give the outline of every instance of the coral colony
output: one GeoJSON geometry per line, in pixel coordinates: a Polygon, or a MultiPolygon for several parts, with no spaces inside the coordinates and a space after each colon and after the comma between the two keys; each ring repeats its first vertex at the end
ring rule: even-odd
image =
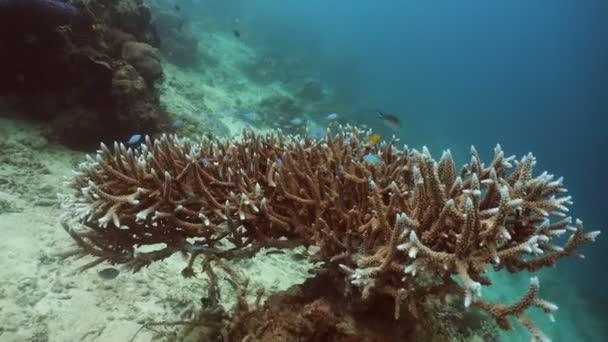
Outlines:
{"type": "MultiPolygon", "coordinates": [[[[465,307],[475,307],[490,314],[501,328],[510,330],[512,317],[530,331],[533,340],[548,340],[526,313],[528,308],[537,307],[551,317],[557,306],[538,297],[539,279],[533,276],[526,294],[511,305],[484,300],[482,288],[493,285],[487,275],[489,267],[515,272],[539,270],[565,256],[578,256],[576,248],[595,239],[600,231],[584,232],[582,222],[565,216],[571,201],[561,180],[545,172],[534,177],[535,158],[530,153],[517,161],[505,156],[500,146],[495,147],[493,160],[487,165],[482,162],[476,150],[471,147],[471,161],[458,170],[448,149],[437,162],[426,147],[421,151],[396,148],[396,139],[378,144],[366,143],[367,132],[348,126],[317,140],[273,132],[262,136],[245,129],[241,140],[224,140],[205,136],[199,141],[167,135],[152,141],[148,136],[137,149],[115,144],[112,149],[103,144],[97,154],[81,164],[68,183],[74,192],[64,198],[64,227],[79,246],[71,255],[91,255],[97,258],[84,267],[92,267],[104,261],[126,265],[135,271],[178,252],[191,254],[183,275],[193,275],[194,258],[204,256],[203,269],[209,276],[212,287],[218,285],[211,264],[229,270],[225,260],[251,256],[264,247],[316,246],[318,259],[324,262],[318,272],[338,275],[343,281],[344,304],[378,298],[390,298],[382,308],[397,320],[405,312],[413,319],[422,319],[421,311],[432,298],[444,304],[447,298],[459,298],[465,307]],[[163,243],[163,249],[136,253],[136,247],[163,243]],[[555,240],[567,233],[571,237],[560,247],[555,240]],[[365,155],[376,155],[381,161],[367,162],[365,155]]],[[[237,310],[226,331],[236,331],[245,316],[237,310]]],[[[250,310],[241,300],[240,310],[250,310]]]]}

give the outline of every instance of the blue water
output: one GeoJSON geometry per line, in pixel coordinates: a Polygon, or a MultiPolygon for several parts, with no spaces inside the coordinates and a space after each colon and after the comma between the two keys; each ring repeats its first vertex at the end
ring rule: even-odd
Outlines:
{"type": "MultiPolygon", "coordinates": [[[[337,89],[337,94],[354,108],[349,118],[354,122],[366,123],[386,134],[392,133],[380,124],[374,115],[375,108],[397,114],[403,123],[398,135],[404,143],[417,148],[427,144],[438,158],[442,149],[450,148],[461,162],[467,162],[469,145],[475,145],[485,160],[491,158],[495,144],[500,143],[507,154],[521,155],[532,151],[538,159],[537,172],[547,171],[563,177],[575,201],[571,214],[584,220],[587,230],[606,229],[604,214],[608,211],[606,171],[608,164],[608,0],[571,1],[567,0],[459,1],[313,1],[267,0],[224,3],[209,1],[203,4],[222,20],[238,16],[248,33],[248,43],[288,58],[300,58],[306,62],[309,73],[337,89]]],[[[602,235],[598,242],[582,249],[588,260],[561,260],[558,264],[558,281],[553,281],[548,292],[559,304],[559,295],[577,289],[582,293],[580,314],[603,318],[607,315],[608,298],[605,289],[608,273],[603,260],[608,256],[606,238],[602,235]]],[[[606,326],[579,336],[581,340],[608,340],[606,326]]]]}

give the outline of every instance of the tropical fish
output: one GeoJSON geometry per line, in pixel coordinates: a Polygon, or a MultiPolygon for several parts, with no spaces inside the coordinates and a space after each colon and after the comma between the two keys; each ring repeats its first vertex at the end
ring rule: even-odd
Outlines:
{"type": "Polygon", "coordinates": [[[300,261],[306,259],[308,256],[306,254],[302,253],[295,253],[291,255],[291,256],[294,261],[300,261]]]}
{"type": "Polygon", "coordinates": [[[210,246],[207,246],[198,244],[194,244],[187,242],[185,242],[183,246],[183,251],[190,253],[204,253],[208,252],[209,253],[216,254],[221,252],[221,250],[210,246]]]}
{"type": "Polygon", "coordinates": [[[325,133],[325,131],[323,128],[319,127],[315,127],[310,131],[309,136],[315,139],[318,139],[324,137],[325,133]]]}
{"type": "Polygon", "coordinates": [[[139,134],[135,134],[130,137],[130,138],[127,142],[128,145],[132,145],[135,144],[141,140],[142,136],[139,134]]]}
{"type": "Polygon", "coordinates": [[[378,164],[383,162],[383,161],[377,154],[373,153],[368,153],[362,158],[366,161],[371,164],[378,164]]]}
{"type": "Polygon", "coordinates": [[[234,29],[233,32],[233,34],[236,36],[234,37],[240,38],[241,34],[239,31],[239,30],[234,29]]]}
{"type": "Polygon", "coordinates": [[[173,124],[174,129],[175,128],[179,128],[183,126],[184,126],[185,122],[183,119],[176,119],[173,124]]]}
{"type": "Polygon", "coordinates": [[[377,109],[377,114],[380,119],[382,119],[385,124],[385,125],[394,130],[399,130],[400,126],[400,122],[399,118],[394,115],[387,113],[382,112],[378,110],[377,109]]]}
{"type": "Polygon", "coordinates": [[[294,118],[289,121],[289,122],[291,125],[298,126],[302,124],[303,122],[303,120],[299,118],[294,118]]]}
{"type": "Polygon", "coordinates": [[[381,135],[377,134],[371,134],[367,136],[367,140],[366,138],[368,144],[376,144],[380,142],[381,140],[381,135]]]}
{"type": "Polygon", "coordinates": [[[272,250],[266,251],[265,255],[269,255],[278,254],[276,255],[286,254],[285,251],[278,249],[274,249],[272,250]]]}
{"type": "Polygon", "coordinates": [[[120,273],[118,269],[111,267],[98,271],[98,274],[102,279],[109,280],[116,278],[119,274],[120,273]]]}
{"type": "Polygon", "coordinates": [[[326,119],[330,121],[334,120],[338,118],[338,114],[336,113],[332,113],[328,115],[327,115],[326,119]]]}
{"type": "Polygon", "coordinates": [[[245,113],[244,115],[246,119],[253,121],[257,120],[259,117],[257,113],[253,112],[247,112],[249,113],[245,113]]]}

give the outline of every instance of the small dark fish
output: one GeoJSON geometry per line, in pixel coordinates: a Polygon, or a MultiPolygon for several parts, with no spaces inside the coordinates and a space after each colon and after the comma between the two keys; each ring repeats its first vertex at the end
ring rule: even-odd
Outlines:
{"type": "Polygon", "coordinates": [[[183,22],[184,21],[180,21],[178,25],[178,32],[182,32],[183,22]]]}
{"type": "Polygon", "coordinates": [[[282,255],[286,253],[282,250],[270,250],[265,253],[267,255],[282,255]]]}
{"type": "Polygon", "coordinates": [[[203,253],[218,254],[222,252],[221,250],[213,247],[201,245],[197,245],[189,243],[190,242],[185,242],[183,246],[182,250],[189,253],[203,253]]]}
{"type": "Polygon", "coordinates": [[[208,297],[202,297],[201,300],[202,308],[208,308],[211,304],[211,299],[208,297]]]}
{"type": "Polygon", "coordinates": [[[385,124],[386,125],[390,128],[394,130],[398,130],[400,127],[400,122],[399,118],[391,114],[382,112],[378,110],[377,109],[377,114],[380,119],[382,119],[385,124]]]}
{"type": "Polygon", "coordinates": [[[181,7],[180,6],[176,4],[175,6],[174,4],[174,8],[176,11],[180,11],[181,9],[181,7]]]}
{"type": "Polygon", "coordinates": [[[233,34],[236,36],[234,37],[240,38],[241,34],[239,30],[234,29],[233,32],[233,34]]]}
{"type": "Polygon", "coordinates": [[[119,275],[120,271],[118,269],[111,267],[110,267],[102,270],[98,271],[98,275],[103,279],[107,280],[111,280],[115,278],[119,275]]]}
{"type": "Polygon", "coordinates": [[[306,259],[307,259],[307,255],[306,255],[303,253],[296,253],[292,255],[292,260],[296,261],[300,261],[306,259]]]}
{"type": "Polygon", "coordinates": [[[195,192],[180,202],[182,205],[186,204],[191,204],[197,202],[198,202],[201,197],[201,196],[199,193],[195,192]]]}

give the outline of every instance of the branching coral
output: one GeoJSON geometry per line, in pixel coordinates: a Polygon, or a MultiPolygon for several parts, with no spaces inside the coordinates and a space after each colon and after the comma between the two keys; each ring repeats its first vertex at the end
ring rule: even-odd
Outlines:
{"type": "Polygon", "coordinates": [[[517,161],[505,156],[500,146],[496,146],[494,159],[487,166],[482,163],[476,150],[471,148],[472,160],[458,171],[449,150],[436,163],[426,148],[421,151],[396,148],[396,139],[378,145],[364,143],[366,134],[353,127],[342,128],[320,140],[272,134],[261,136],[247,130],[239,142],[205,137],[199,142],[173,136],[164,136],[154,141],[149,138],[136,150],[116,143],[113,150],[102,144],[96,156],[81,164],[68,184],[75,191],[64,199],[64,226],[80,247],[73,254],[88,254],[97,257],[86,268],[104,261],[127,264],[135,270],[178,252],[191,253],[191,258],[184,274],[190,274],[194,259],[198,254],[217,260],[251,256],[263,247],[317,246],[326,271],[341,272],[347,279],[347,292],[351,297],[388,296],[394,300],[396,319],[403,304],[415,318],[428,298],[444,300],[448,295],[463,297],[465,306],[474,305],[490,313],[503,329],[510,329],[509,315],[515,317],[530,331],[534,339],[545,339],[544,335],[524,313],[527,308],[536,305],[550,315],[558,307],[537,297],[539,280],[533,277],[529,289],[521,299],[510,305],[490,303],[481,298],[481,288],[492,284],[487,275],[488,266],[513,272],[524,270],[534,271],[553,264],[562,256],[577,256],[576,248],[595,239],[599,231],[585,233],[579,220],[572,227],[570,217],[551,222],[550,217],[564,217],[571,202],[560,180],[546,173],[534,177],[535,158],[530,154],[517,161]],[[137,253],[136,246],[161,243],[165,246],[153,252],[137,253]],[[569,230],[573,233],[564,247],[557,246],[554,241],[569,230]],[[368,163],[364,157],[371,153],[377,155],[383,163],[368,163]]]}

